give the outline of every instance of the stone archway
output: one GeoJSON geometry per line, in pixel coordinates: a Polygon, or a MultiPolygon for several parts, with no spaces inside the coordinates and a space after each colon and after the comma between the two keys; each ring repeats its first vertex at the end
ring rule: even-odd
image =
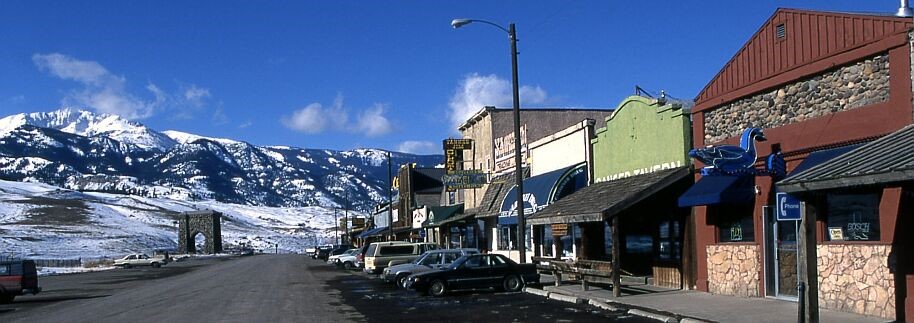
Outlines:
{"type": "Polygon", "coordinates": [[[179,240],[178,253],[200,253],[213,254],[222,252],[221,223],[221,213],[209,210],[203,211],[185,212],[180,215],[178,232],[179,240]],[[197,250],[195,243],[195,236],[201,233],[205,239],[204,250],[197,250]]]}

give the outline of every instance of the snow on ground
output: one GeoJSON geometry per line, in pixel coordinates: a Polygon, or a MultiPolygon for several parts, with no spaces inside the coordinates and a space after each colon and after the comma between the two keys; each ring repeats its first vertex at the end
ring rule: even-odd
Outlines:
{"type": "MultiPolygon", "coordinates": [[[[229,204],[212,201],[190,201],[101,193],[83,193],[43,184],[0,181],[0,255],[41,259],[87,259],[116,258],[131,253],[150,253],[155,249],[177,249],[177,227],[175,223],[181,212],[210,209],[223,213],[222,231],[223,245],[229,247],[244,244],[266,251],[274,251],[277,245],[280,252],[301,251],[306,247],[333,240],[334,210],[318,207],[278,208],[229,204]]],[[[60,273],[66,270],[49,269],[60,273]]],[[[350,211],[351,216],[360,215],[350,211]]]]}

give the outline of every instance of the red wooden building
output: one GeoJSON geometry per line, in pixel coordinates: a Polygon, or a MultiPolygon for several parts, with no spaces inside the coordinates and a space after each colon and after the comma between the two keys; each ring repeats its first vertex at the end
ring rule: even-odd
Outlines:
{"type": "MultiPolygon", "coordinates": [[[[779,151],[787,162],[788,177],[914,123],[912,103],[912,19],[883,15],[779,9],[758,30],[697,96],[692,112],[694,147],[738,143],[741,132],[748,127],[762,128],[768,141],[755,143],[760,159],[779,151]]],[[[714,293],[751,297],[769,297],[797,299],[797,260],[799,221],[778,221],[775,210],[778,180],[768,176],[754,176],[742,181],[704,181],[698,175],[695,187],[685,194],[693,198],[682,206],[692,206],[695,217],[697,289],[714,293]]],[[[842,189],[800,196],[808,212],[816,212],[815,249],[817,253],[818,303],[820,307],[888,318],[914,317],[911,298],[914,280],[910,274],[899,277],[891,263],[901,241],[896,233],[901,214],[904,189],[890,187],[842,189]]]]}

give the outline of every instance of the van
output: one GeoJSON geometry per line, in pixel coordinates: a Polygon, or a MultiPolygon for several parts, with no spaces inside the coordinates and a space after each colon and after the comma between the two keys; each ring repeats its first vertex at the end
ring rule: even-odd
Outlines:
{"type": "Polygon", "coordinates": [[[371,274],[379,273],[388,266],[391,261],[404,262],[408,262],[413,260],[426,251],[438,249],[437,245],[433,243],[414,243],[399,241],[390,241],[388,242],[381,242],[371,243],[366,252],[364,259],[364,271],[371,274]]]}
{"type": "Polygon", "coordinates": [[[0,261],[0,303],[11,303],[17,295],[36,294],[41,291],[38,281],[37,269],[34,261],[30,260],[17,260],[13,261],[0,261]]]}

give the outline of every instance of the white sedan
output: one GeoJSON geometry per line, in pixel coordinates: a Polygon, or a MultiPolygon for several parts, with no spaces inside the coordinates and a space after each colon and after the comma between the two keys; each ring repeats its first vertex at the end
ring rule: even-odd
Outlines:
{"type": "Polygon", "coordinates": [[[130,268],[134,266],[150,266],[154,268],[158,268],[168,262],[163,258],[156,257],[155,259],[144,254],[132,254],[124,257],[120,259],[114,260],[114,266],[117,266],[125,268],[130,268]]]}

